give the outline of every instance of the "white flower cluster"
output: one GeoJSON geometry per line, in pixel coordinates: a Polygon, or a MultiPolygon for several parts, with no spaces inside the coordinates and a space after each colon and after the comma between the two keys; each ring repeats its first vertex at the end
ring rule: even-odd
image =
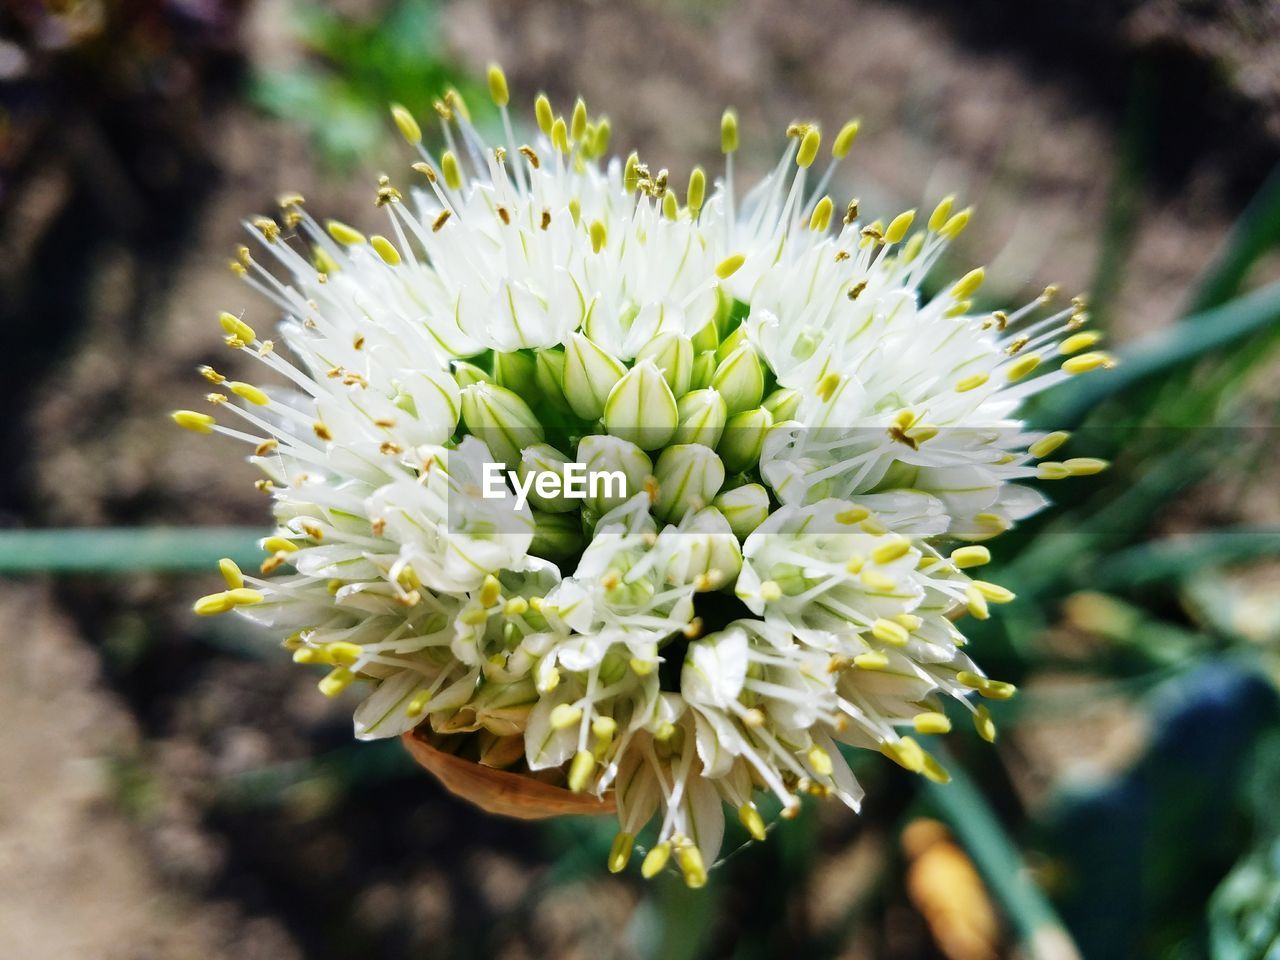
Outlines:
{"type": "Polygon", "coordinates": [[[519,145],[507,114],[507,81],[495,67],[489,82],[507,134],[502,146],[484,142],[456,93],[439,102],[444,150],[433,155],[412,116],[397,106],[393,119],[419,154],[420,185],[405,196],[383,177],[375,200],[386,221],[381,236],[311,219],[298,196],[282,198],[283,217],[248,223],[276,264],[269,271],[244,247],[231,267],[283,311],[284,354],[237,315],[220,315],[228,346],[256,357],[282,386],[258,387],[204,368],[215,406],[236,428],[190,410],[173,415],[182,426],[248,441],[278,523],[259,577],[222,563],[229,589],[197,601],[198,614],[235,610],[283,634],[297,661],[330,666],[319,688],[330,696],[361,680],[370,691],[354,715],[358,738],[390,737],[426,723],[436,743],[479,762],[615,798],[621,827],[609,865],[622,870],[643,826],[659,821],[642,869],[650,877],[672,859],[695,886],[720,852],[726,803],[753,836],[762,837],[761,790],[794,813],[801,794],[834,795],[856,810],[861,794],[837,744],[873,749],[932,779],[947,774],[910,734],[947,732],[946,699],[970,711],[982,736],[995,737],[989,714],[971,696],[1008,697],[1013,687],[986,677],[962,651],[961,614],[982,618],[1012,594],[965,571],[990,559],[982,541],[1042,506],[1040,495],[1018,481],[1089,474],[1106,465],[1090,458],[1043,462],[1067,436],[1025,432],[1016,413],[1024,398],[1069,376],[1108,365],[1079,301],[1047,311],[1053,290],[1018,312],[973,312],[970,299],[984,278],[977,269],[929,298],[920,291],[932,267],[970,217],[945,198],[921,226],[912,213],[864,224],[853,201],[840,216],[825,188],[858,132],[854,121],[837,134],[826,171],[813,180],[822,140],[817,125],[795,124],[777,168],[739,200],[732,173],[738,121],[726,112],[721,130],[726,172],[711,188],[695,168],[682,204],[663,170],[606,156],[610,125],[578,103],[567,121],[539,96],[535,143],[519,145]],[[626,475],[626,489],[579,500],[530,494],[528,504],[480,495],[486,462],[517,472],[562,470],[570,462],[626,475]]]}

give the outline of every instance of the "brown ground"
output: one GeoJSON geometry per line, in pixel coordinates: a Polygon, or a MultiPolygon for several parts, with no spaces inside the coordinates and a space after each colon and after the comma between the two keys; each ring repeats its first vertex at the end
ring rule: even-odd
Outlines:
{"type": "MultiPolygon", "coordinates": [[[[429,794],[413,861],[394,871],[361,871],[340,815],[359,809],[360,797],[333,797],[322,779],[300,784],[248,842],[236,833],[248,820],[211,812],[222,786],[239,774],[343,743],[344,705],[323,704],[303,677],[268,650],[269,666],[224,655],[229,638],[197,631],[182,601],[202,586],[142,577],[128,584],[0,586],[0,644],[10,655],[0,676],[0,929],[15,956],[100,959],[302,957],[296,933],[307,910],[237,886],[243,878],[293,876],[264,853],[280,836],[312,838],[295,870],[348,884],[363,943],[436,947],[465,932],[467,908],[501,913],[537,871],[541,853],[429,794]],[[472,861],[443,873],[439,857],[458,822],[487,832],[472,861]],[[126,667],[148,664],[144,696],[126,667]]],[[[1050,281],[1087,290],[1098,270],[1108,218],[1134,211],[1105,254],[1125,261],[1107,314],[1119,340],[1170,322],[1236,213],[1252,167],[1224,173],[1208,143],[1169,183],[1127,195],[1122,169],[1130,156],[1123,116],[1088,88],[1088,50],[1072,71],[1040,67],[1017,41],[977,45],[932,5],[791,0],[613,5],[551,0],[478,0],[450,3],[444,21],[450,47],[467,68],[502,60],[521,108],[542,87],[565,109],[576,90],[614,119],[615,143],[683,176],[693,162],[714,163],[717,118],[727,102],[742,113],[748,167],[770,163],[787,120],[814,116],[830,130],[852,114],[864,117],[863,134],[837,189],[887,213],[956,191],[980,209],[963,255],[991,263],[991,288],[1020,297],[1050,281]]],[[[215,311],[245,309],[262,326],[270,315],[222,266],[242,234],[239,222],[286,188],[301,190],[318,213],[368,222],[371,173],[404,159],[392,150],[347,182],[319,169],[298,130],[237,105],[223,105],[185,127],[213,174],[172,254],[163,277],[122,235],[103,243],[87,263],[92,308],[41,372],[20,428],[20,501],[6,508],[31,525],[161,522],[184,524],[262,523],[267,511],[233,449],[163,426],[165,410],[195,404],[202,390],[191,369],[213,357],[235,374],[217,347],[215,311]]],[[[1191,57],[1221,64],[1243,106],[1260,118],[1254,144],[1279,136],[1275,45],[1251,20],[1236,18],[1247,44],[1220,21],[1190,22],[1170,4],[1135,4],[1118,29],[1122,51],[1178,41],[1191,57]]],[[[572,885],[542,903],[527,938],[494,934],[505,955],[610,955],[635,899],[620,883],[593,891],[598,908],[584,919],[572,885]]],[[[6,199],[4,276],[20,277],[88,157],[111,182],[110,161],[88,137],[79,152],[57,150],[6,199]]],[[[296,56],[277,0],[266,0],[245,20],[246,46],[257,58],[296,56]]],[[[821,901],[817,923],[848,906],[821,901]]],[[[410,810],[429,788],[412,780],[410,810]]]]}

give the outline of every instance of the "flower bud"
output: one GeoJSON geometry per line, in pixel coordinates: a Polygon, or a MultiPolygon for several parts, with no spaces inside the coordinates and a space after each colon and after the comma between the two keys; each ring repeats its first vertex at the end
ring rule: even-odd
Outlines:
{"type": "Polygon", "coordinates": [[[595,420],[601,417],[611,390],[627,372],[623,364],[581,333],[573,333],[566,347],[563,379],[565,395],[574,413],[583,419],[595,420]]]}
{"type": "Polygon", "coordinates": [[[556,409],[562,412],[569,412],[571,408],[565,395],[563,385],[566,360],[564,350],[559,347],[537,351],[535,377],[540,394],[556,409]]]}
{"type": "Polygon", "coordinates": [[[678,411],[675,397],[663,376],[651,360],[641,360],[613,387],[605,404],[603,417],[605,426],[609,433],[635,443],[643,449],[650,450],[661,448],[669,442],[678,425],[678,411]]]}
{"type": "Polygon", "coordinates": [[[585,546],[585,538],[582,530],[581,517],[576,513],[551,513],[535,509],[532,513],[535,525],[533,537],[529,550],[530,554],[555,562],[570,558],[580,553],[585,546]]]}
{"type": "Polygon", "coordinates": [[[735,535],[744,539],[770,515],[770,505],[768,493],[761,484],[751,483],[721,493],[714,499],[713,504],[726,519],[735,535]]]}
{"type": "Polygon", "coordinates": [[[485,443],[491,455],[511,469],[519,463],[522,448],[543,440],[543,428],[524,400],[511,391],[492,383],[474,383],[462,390],[462,419],[469,432],[485,443]]]}
{"type": "Polygon", "coordinates": [[[711,349],[696,354],[694,360],[690,386],[692,390],[702,389],[710,386],[717,364],[715,350],[711,349]]]}
{"type": "Polygon", "coordinates": [[[533,507],[545,511],[560,513],[576,510],[577,502],[561,495],[564,483],[564,468],[569,461],[567,457],[548,444],[543,443],[527,447],[522,451],[517,473],[522,486],[528,486],[527,500],[533,507]],[[538,477],[545,474],[561,477],[556,494],[546,497],[538,491],[538,477]],[[527,479],[531,474],[534,480],[527,479]]]}
{"type": "Polygon", "coordinates": [[[654,513],[662,519],[678,520],[690,510],[696,510],[708,506],[724,482],[725,472],[723,463],[713,450],[701,444],[683,444],[669,447],[662,452],[655,469],[655,475],[660,487],[654,513]]]}
{"type": "Polygon", "coordinates": [[[689,338],[670,331],[658,335],[641,349],[637,356],[638,360],[650,359],[658,367],[677,398],[682,397],[689,391],[694,357],[693,345],[689,338]]]}
{"type": "Polygon", "coordinates": [[[466,361],[458,360],[453,363],[454,378],[461,389],[476,383],[493,383],[494,379],[489,373],[478,366],[466,361]]]}
{"type": "Polygon", "coordinates": [[[716,348],[716,357],[718,363],[726,359],[746,341],[746,324],[740,323],[722,339],[716,348]]]}
{"type": "Polygon", "coordinates": [[[714,316],[706,325],[693,335],[692,344],[696,354],[708,351],[714,351],[719,345],[719,336],[717,322],[714,316]]]}
{"type": "Polygon", "coordinates": [[[494,379],[496,383],[518,394],[530,402],[535,402],[537,398],[536,361],[532,355],[522,352],[496,353],[494,360],[494,379]]]}
{"type": "Polygon", "coordinates": [[[729,417],[716,451],[721,457],[727,470],[735,473],[753,466],[758,462],[766,434],[773,422],[771,414],[761,406],[729,417]]]}
{"type": "Polygon", "coordinates": [[[645,482],[653,472],[652,460],[635,444],[617,437],[602,435],[589,435],[580,440],[577,450],[578,461],[584,465],[588,477],[605,473],[621,472],[625,479],[625,490],[608,493],[603,482],[594,489],[588,484],[588,495],[582,503],[587,510],[602,515],[643,490],[645,482]]]}
{"type": "Polygon", "coordinates": [[[714,448],[720,441],[727,419],[727,408],[721,395],[715,389],[705,388],[685,394],[678,402],[679,425],[672,442],[679,444],[697,443],[714,448]]]}
{"type": "Polygon", "coordinates": [[[722,393],[730,415],[743,412],[759,405],[763,396],[764,378],[762,367],[754,349],[748,344],[744,344],[735,350],[718,365],[712,378],[711,385],[722,393]]]}
{"type": "Polygon", "coordinates": [[[763,402],[762,406],[771,414],[775,423],[794,418],[798,410],[802,396],[800,391],[789,388],[779,388],[771,393],[763,402]]]}

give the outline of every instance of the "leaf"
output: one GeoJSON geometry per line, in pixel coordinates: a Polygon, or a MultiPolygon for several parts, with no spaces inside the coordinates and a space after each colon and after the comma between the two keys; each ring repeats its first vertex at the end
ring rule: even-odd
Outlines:
{"type": "Polygon", "coordinates": [[[263,555],[256,543],[268,531],[250,527],[153,528],[77,528],[0,531],[0,573],[126,573],[140,571],[181,572],[213,570],[220,558],[229,557],[243,567],[255,569],[263,555]]]}

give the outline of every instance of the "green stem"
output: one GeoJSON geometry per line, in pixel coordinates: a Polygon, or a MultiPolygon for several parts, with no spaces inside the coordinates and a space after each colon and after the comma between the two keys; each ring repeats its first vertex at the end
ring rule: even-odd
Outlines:
{"type": "Polygon", "coordinates": [[[184,572],[212,569],[221,557],[229,557],[242,566],[255,567],[263,556],[255,542],[268,533],[265,529],[250,527],[222,527],[158,528],[78,528],[0,531],[0,574],[81,573],[184,572]]]}
{"type": "Polygon", "coordinates": [[[926,800],[948,824],[973,861],[1018,934],[1026,955],[1034,960],[1079,960],[1079,952],[1048,900],[1028,874],[1017,849],[983,796],[956,763],[946,763],[953,779],[946,785],[924,782],[926,800]]]}

